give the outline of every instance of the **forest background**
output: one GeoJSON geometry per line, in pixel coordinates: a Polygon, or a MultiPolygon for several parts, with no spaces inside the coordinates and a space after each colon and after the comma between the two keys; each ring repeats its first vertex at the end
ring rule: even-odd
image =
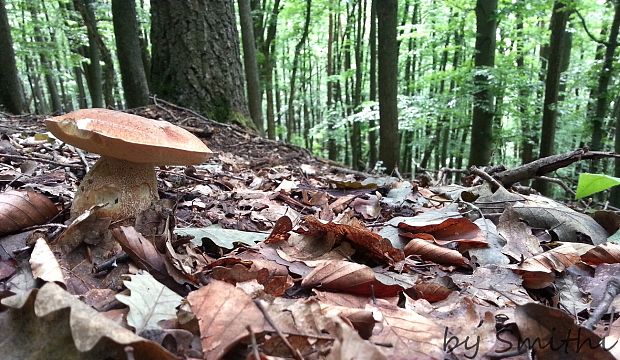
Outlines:
{"type": "MultiPolygon", "coordinates": [[[[463,169],[470,165],[502,164],[512,166],[581,147],[620,152],[620,96],[616,53],[620,14],[620,1],[588,0],[577,1],[475,0],[337,0],[199,0],[187,1],[165,0],[0,0],[0,104],[7,112],[49,114],[89,107],[133,108],[148,104],[150,95],[187,107],[219,121],[242,123],[269,137],[306,147],[316,154],[361,170],[395,170],[409,176],[444,168],[463,169]]],[[[553,175],[574,187],[577,175],[584,171],[620,175],[620,163],[601,161],[565,168],[553,175]]],[[[547,195],[559,191],[542,182],[534,185],[547,195]]],[[[611,204],[620,207],[620,191],[611,191],[611,204]]],[[[458,181],[458,171],[451,180],[458,181]]]]}

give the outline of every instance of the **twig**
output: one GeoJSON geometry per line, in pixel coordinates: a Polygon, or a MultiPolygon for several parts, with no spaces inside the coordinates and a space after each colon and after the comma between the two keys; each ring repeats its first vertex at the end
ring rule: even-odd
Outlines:
{"type": "Polygon", "coordinates": [[[254,302],[264,316],[266,321],[268,322],[271,327],[273,327],[277,334],[279,336],[295,358],[295,359],[300,360],[304,360],[303,356],[299,352],[298,350],[293,347],[286,337],[276,325],[275,323],[268,313],[266,309],[260,300],[254,300],[254,302]]]}
{"type": "Polygon", "coordinates": [[[37,230],[43,228],[50,228],[54,227],[55,228],[59,228],[66,229],[67,227],[68,226],[63,224],[57,223],[48,223],[50,224],[46,224],[36,225],[32,226],[21,229],[20,231],[24,231],[37,230]]]}
{"type": "Polygon", "coordinates": [[[258,351],[258,347],[255,335],[250,325],[247,325],[247,329],[250,334],[251,344],[252,352],[255,360],[259,360],[261,359],[260,355],[258,351]]]}
{"type": "Polygon", "coordinates": [[[60,163],[60,162],[50,160],[24,156],[19,155],[15,155],[0,153],[0,157],[3,157],[16,160],[28,160],[43,163],[60,166],[62,167],[66,167],[78,169],[83,169],[84,167],[83,165],[73,164],[60,163]]]}
{"type": "Polygon", "coordinates": [[[90,171],[90,167],[88,161],[87,161],[83,152],[83,151],[76,147],[75,149],[83,164],[84,164],[85,170],[88,173],[90,171]]]}
{"type": "Polygon", "coordinates": [[[129,260],[129,256],[126,252],[122,252],[120,253],[115,255],[109,259],[99,264],[95,264],[93,267],[93,271],[94,273],[98,273],[102,271],[105,271],[110,270],[117,266],[119,262],[124,262],[128,260],[129,260]]]}
{"type": "Polygon", "coordinates": [[[498,189],[503,187],[503,185],[483,170],[482,169],[475,166],[471,166],[469,170],[473,174],[478,176],[489,183],[491,185],[492,191],[496,191],[498,189]]]}
{"type": "Polygon", "coordinates": [[[588,329],[592,330],[594,327],[602,318],[607,312],[615,298],[620,292],[620,279],[613,278],[607,282],[604,297],[598,305],[594,310],[591,316],[586,321],[582,323],[582,326],[588,329]]]}

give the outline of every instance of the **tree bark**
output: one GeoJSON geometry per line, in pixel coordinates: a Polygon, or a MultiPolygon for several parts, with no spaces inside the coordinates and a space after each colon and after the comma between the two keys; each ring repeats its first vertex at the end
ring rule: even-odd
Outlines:
{"type": "MultiPolygon", "coordinates": [[[[330,77],[334,74],[334,54],[333,47],[334,49],[335,27],[334,15],[330,13],[329,16],[328,28],[327,63],[327,97],[326,104],[328,112],[332,109],[333,99],[333,82],[330,77]]],[[[331,160],[336,161],[338,156],[338,150],[334,133],[334,120],[328,113],[327,120],[327,138],[328,158],[331,160]]]]}
{"type": "Polygon", "coordinates": [[[238,0],[240,24],[242,35],[243,55],[247,89],[247,93],[250,115],[255,125],[261,134],[264,130],[262,112],[262,97],[260,88],[259,77],[256,53],[256,45],[250,6],[250,0],[238,0]]]}
{"type": "Polygon", "coordinates": [[[112,7],[113,21],[117,50],[125,101],[128,108],[133,108],[147,105],[149,101],[149,92],[148,85],[143,63],[139,38],[135,2],[134,0],[112,0],[112,7]]]}
{"type": "Polygon", "coordinates": [[[232,2],[224,0],[197,0],[193,1],[151,0],[151,21],[152,61],[151,80],[153,93],[162,98],[205,114],[217,121],[224,122],[236,121],[248,125],[248,110],[243,87],[244,80],[240,57],[239,42],[232,2]]]}
{"type": "Polygon", "coordinates": [[[473,108],[469,165],[486,165],[490,162],[493,150],[493,123],[494,113],[493,94],[491,90],[491,78],[488,72],[494,67],[496,42],[497,10],[498,0],[477,0],[476,9],[476,16],[477,30],[475,48],[476,52],[475,57],[476,74],[474,78],[474,104],[473,108]]]}
{"type": "Polygon", "coordinates": [[[3,105],[9,113],[20,114],[26,111],[23,90],[18,75],[16,64],[10,27],[6,10],[5,0],[0,0],[0,105],[3,105]]]}
{"type": "Polygon", "coordinates": [[[102,71],[100,62],[101,60],[101,53],[97,41],[96,35],[92,30],[95,23],[95,16],[93,11],[89,4],[89,0],[74,0],[74,7],[79,10],[87,29],[88,40],[89,44],[88,49],[88,57],[90,62],[87,68],[86,75],[87,83],[91,99],[92,107],[97,108],[103,107],[102,71]]]}
{"type": "Polygon", "coordinates": [[[397,31],[398,0],[383,0],[376,3],[378,24],[378,80],[380,119],[380,137],[379,158],[389,173],[398,167],[399,153],[398,111],[397,102],[398,50],[397,31]]]}

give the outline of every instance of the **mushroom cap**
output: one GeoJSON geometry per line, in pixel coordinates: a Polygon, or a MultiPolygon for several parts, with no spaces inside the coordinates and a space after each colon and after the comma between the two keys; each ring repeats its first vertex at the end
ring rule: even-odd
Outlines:
{"type": "Polygon", "coordinates": [[[135,115],[113,110],[94,108],[74,111],[67,114],[46,119],[45,123],[49,131],[62,141],[88,151],[106,156],[137,163],[147,163],[157,165],[181,165],[196,164],[204,162],[212,152],[200,139],[184,129],[165,121],[154,120],[135,115]]]}

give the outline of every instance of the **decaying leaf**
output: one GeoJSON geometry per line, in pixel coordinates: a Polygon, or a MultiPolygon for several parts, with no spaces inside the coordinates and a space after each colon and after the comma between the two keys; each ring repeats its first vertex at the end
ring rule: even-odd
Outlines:
{"type": "Polygon", "coordinates": [[[526,225],[518,219],[518,214],[510,206],[504,210],[501,216],[497,227],[499,234],[504,237],[508,243],[503,247],[502,252],[507,255],[518,261],[523,258],[528,258],[542,253],[542,249],[537,238],[531,234],[526,225]]]}
{"type": "Polygon", "coordinates": [[[37,238],[34,248],[29,261],[32,269],[32,274],[34,278],[49,282],[56,282],[61,284],[65,284],[64,275],[56,258],[44,238],[37,238]]]}
{"type": "Polygon", "coordinates": [[[44,224],[58,214],[58,210],[54,204],[44,195],[31,191],[22,191],[10,190],[0,194],[0,235],[11,233],[30,226],[44,224]]]}
{"type": "Polygon", "coordinates": [[[515,314],[516,323],[522,338],[520,342],[521,347],[532,349],[539,359],[615,359],[602,345],[602,339],[591,331],[576,324],[573,318],[563,311],[535,303],[529,303],[517,307],[515,314]]]}
{"type": "Polygon", "coordinates": [[[155,328],[159,328],[158,324],[160,320],[176,319],[176,307],[182,302],[182,297],[172,291],[156,280],[148,273],[141,273],[143,274],[130,275],[131,281],[125,281],[124,284],[131,292],[130,296],[118,294],[116,297],[119,301],[129,306],[129,312],[127,316],[127,323],[135,329],[136,333],[141,334],[143,331],[155,328]]]}
{"type": "Polygon", "coordinates": [[[272,231],[265,241],[265,243],[276,243],[286,241],[289,237],[289,231],[293,230],[293,225],[291,220],[288,216],[284,216],[277,220],[273,227],[272,231]]]}
{"type": "Polygon", "coordinates": [[[581,260],[588,264],[592,265],[596,265],[604,263],[620,263],[620,245],[612,243],[606,243],[598,245],[591,249],[581,256],[581,260]]]}
{"type": "Polygon", "coordinates": [[[267,238],[268,234],[230,229],[225,229],[218,226],[209,226],[211,227],[199,228],[178,228],[173,231],[179,235],[188,235],[194,237],[193,242],[198,245],[202,245],[202,239],[206,238],[212,241],[218,246],[227,249],[232,249],[235,247],[235,243],[239,242],[250,246],[263,241],[267,238]]]}
{"type": "Polygon", "coordinates": [[[386,285],[376,280],[374,273],[371,268],[361,264],[337,260],[335,261],[326,261],[320,265],[307,275],[302,282],[302,286],[307,287],[316,287],[320,289],[338,292],[343,292],[356,295],[374,295],[378,297],[386,297],[395,296],[403,288],[397,285],[386,285]]]}
{"type": "Polygon", "coordinates": [[[125,347],[131,345],[136,359],[153,359],[172,360],[177,358],[159,345],[142,338],[103,316],[54,283],[48,283],[37,290],[3,299],[1,303],[11,309],[0,314],[0,325],[3,330],[3,338],[0,344],[3,359],[30,359],[34,360],[61,359],[65,360],[117,358],[126,358],[125,347]]]}
{"type": "Polygon", "coordinates": [[[222,359],[228,350],[241,339],[249,335],[248,328],[249,325],[254,333],[262,333],[264,326],[264,318],[262,313],[246,293],[232,285],[222,281],[214,280],[205,286],[189,294],[186,298],[199,322],[201,338],[205,360],[222,359]]]}
{"type": "Polygon", "coordinates": [[[426,234],[431,235],[430,239],[441,245],[445,245],[452,242],[456,242],[459,244],[466,244],[470,246],[486,246],[487,242],[477,225],[465,218],[461,217],[459,218],[448,218],[438,224],[420,225],[409,225],[406,220],[398,224],[398,227],[416,236],[426,234]]]}
{"type": "Polygon", "coordinates": [[[414,238],[409,241],[409,243],[405,246],[404,251],[406,256],[416,255],[420,257],[421,259],[439,264],[465,267],[469,266],[465,257],[455,250],[448,249],[434,244],[425,240],[414,238]]]}

